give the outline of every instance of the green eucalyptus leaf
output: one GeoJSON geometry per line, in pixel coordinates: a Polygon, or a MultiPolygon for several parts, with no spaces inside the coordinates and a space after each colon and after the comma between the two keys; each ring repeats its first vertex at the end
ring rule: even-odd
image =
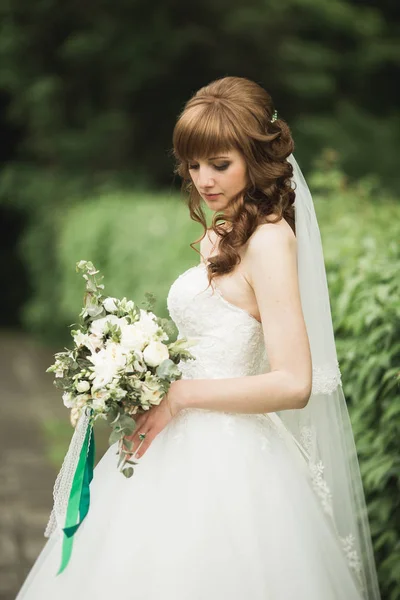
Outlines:
{"type": "Polygon", "coordinates": [[[109,445],[112,445],[120,440],[122,436],[121,431],[118,431],[114,429],[111,433],[109,437],[109,445]]]}
{"type": "Polygon", "coordinates": [[[134,471],[133,467],[128,467],[122,470],[123,475],[127,478],[129,478],[133,475],[134,471]]]}

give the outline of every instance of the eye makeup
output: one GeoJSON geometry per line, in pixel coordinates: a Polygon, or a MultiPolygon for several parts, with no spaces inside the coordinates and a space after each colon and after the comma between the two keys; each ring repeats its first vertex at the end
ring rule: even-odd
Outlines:
{"type": "MultiPolygon", "coordinates": [[[[232,163],[228,162],[221,165],[213,165],[215,169],[219,171],[223,171],[227,169],[230,165],[232,163]]],[[[189,170],[194,170],[198,168],[198,165],[193,165],[189,164],[188,167],[189,170]]]]}

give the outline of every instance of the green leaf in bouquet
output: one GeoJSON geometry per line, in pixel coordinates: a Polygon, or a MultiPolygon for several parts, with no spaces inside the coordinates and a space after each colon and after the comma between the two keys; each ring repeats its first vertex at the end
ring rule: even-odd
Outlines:
{"type": "Polygon", "coordinates": [[[70,386],[70,384],[65,382],[66,381],[62,378],[56,378],[53,383],[54,386],[58,389],[63,390],[67,390],[70,386]]]}
{"type": "Polygon", "coordinates": [[[121,452],[118,459],[117,465],[117,469],[119,468],[124,461],[124,454],[125,453],[121,452]]]}
{"type": "Polygon", "coordinates": [[[93,275],[97,274],[100,271],[96,270],[96,269],[91,261],[81,260],[80,261],[76,263],[76,270],[77,272],[80,270],[84,272],[82,273],[93,275]]]}
{"type": "Polygon", "coordinates": [[[176,341],[168,345],[168,347],[170,354],[179,355],[183,358],[192,358],[192,354],[190,353],[189,348],[197,344],[197,340],[193,339],[189,339],[184,337],[176,339],[176,341]]]}
{"type": "Polygon", "coordinates": [[[121,429],[119,425],[119,421],[122,416],[123,414],[124,416],[124,409],[117,402],[113,402],[115,403],[111,404],[110,413],[111,413],[108,419],[108,421],[112,427],[118,427],[121,429]]]}
{"type": "Polygon", "coordinates": [[[85,309],[87,314],[93,319],[105,315],[104,307],[100,304],[94,303],[87,303],[85,309]]]}
{"type": "Polygon", "coordinates": [[[104,335],[111,339],[111,341],[118,343],[121,341],[121,329],[118,325],[114,323],[108,322],[105,327],[104,330],[103,335],[104,335]]]}
{"type": "Polygon", "coordinates": [[[119,408],[117,405],[113,404],[114,405],[111,405],[109,410],[107,414],[107,420],[109,424],[112,424],[118,417],[119,419],[119,408]]]}
{"type": "Polygon", "coordinates": [[[114,313],[119,317],[129,316],[131,322],[135,322],[139,317],[138,310],[135,305],[134,301],[128,300],[125,296],[120,300],[116,300],[117,311],[114,313]]]}
{"type": "Polygon", "coordinates": [[[132,440],[125,438],[124,437],[124,442],[123,440],[124,445],[127,449],[128,451],[132,451],[133,447],[134,444],[132,440]]]}
{"type": "Polygon", "coordinates": [[[142,306],[143,305],[145,310],[152,311],[156,302],[156,296],[150,292],[146,292],[145,294],[145,298],[146,300],[142,302],[142,306]]]}
{"type": "Polygon", "coordinates": [[[124,431],[126,436],[127,435],[131,435],[134,431],[136,428],[136,424],[135,422],[130,416],[126,415],[122,415],[119,420],[118,423],[120,429],[124,431]]]}
{"type": "Polygon", "coordinates": [[[128,467],[124,469],[123,468],[122,472],[126,478],[130,478],[133,474],[134,472],[133,467],[128,467]]]}
{"type": "Polygon", "coordinates": [[[175,335],[176,331],[176,327],[172,319],[160,317],[158,320],[160,326],[163,330],[168,335],[168,339],[170,339],[175,335]]]}
{"type": "Polygon", "coordinates": [[[88,279],[87,281],[86,288],[88,292],[97,292],[97,287],[96,282],[91,279],[88,279]]]}
{"type": "Polygon", "coordinates": [[[180,376],[180,371],[176,364],[170,359],[166,359],[157,367],[156,371],[156,375],[162,379],[173,379],[180,376]]]}
{"type": "Polygon", "coordinates": [[[111,433],[109,437],[109,444],[110,446],[119,441],[121,438],[123,434],[122,434],[121,430],[118,430],[114,429],[111,433]]]}

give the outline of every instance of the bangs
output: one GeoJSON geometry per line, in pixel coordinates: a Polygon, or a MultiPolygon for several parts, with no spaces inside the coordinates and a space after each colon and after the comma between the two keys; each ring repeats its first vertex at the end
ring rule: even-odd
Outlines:
{"type": "Polygon", "coordinates": [[[240,143],[236,129],[227,112],[226,108],[216,103],[211,103],[204,105],[191,107],[184,112],[179,119],[175,127],[173,135],[173,148],[175,157],[182,162],[189,162],[196,159],[205,159],[235,148],[240,150],[240,143]]]}

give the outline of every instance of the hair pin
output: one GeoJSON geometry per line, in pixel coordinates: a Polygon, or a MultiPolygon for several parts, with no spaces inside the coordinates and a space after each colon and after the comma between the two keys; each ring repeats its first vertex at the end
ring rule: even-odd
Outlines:
{"type": "Polygon", "coordinates": [[[270,122],[272,123],[276,121],[278,117],[278,114],[276,109],[273,114],[272,118],[270,122]]]}

